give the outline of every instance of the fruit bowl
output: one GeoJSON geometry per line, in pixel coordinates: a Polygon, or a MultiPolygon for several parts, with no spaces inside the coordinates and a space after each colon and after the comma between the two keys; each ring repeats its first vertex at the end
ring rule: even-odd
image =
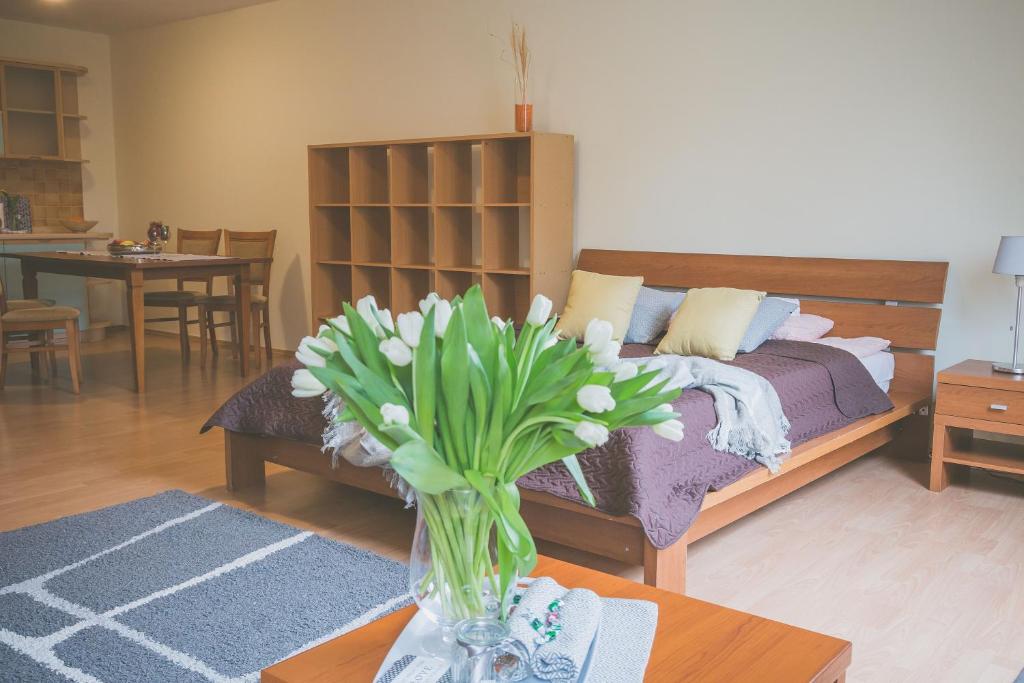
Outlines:
{"type": "Polygon", "coordinates": [[[68,230],[75,233],[83,233],[88,232],[99,222],[95,220],[87,220],[80,218],[70,218],[68,219],[61,219],[60,222],[63,227],[68,230]]]}
{"type": "Polygon", "coordinates": [[[107,249],[110,254],[114,256],[125,256],[145,254],[157,254],[162,252],[162,244],[148,241],[140,242],[129,240],[115,240],[107,243],[107,249]]]}

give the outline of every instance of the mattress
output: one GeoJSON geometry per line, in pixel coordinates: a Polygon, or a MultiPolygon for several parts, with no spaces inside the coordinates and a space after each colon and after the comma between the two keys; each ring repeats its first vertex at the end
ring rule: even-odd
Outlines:
{"type": "MultiPolygon", "coordinates": [[[[608,514],[635,516],[655,548],[665,548],[680,538],[696,518],[706,493],[729,485],[760,465],[743,457],[713,450],[705,435],[718,423],[711,395],[699,390],[687,390],[672,404],[685,423],[685,439],[677,443],[660,438],[647,428],[625,428],[614,431],[606,445],[579,453],[580,466],[594,494],[597,508],[608,514]]],[[[761,375],[775,387],[792,428],[787,436],[794,446],[841,428],[862,417],[892,409],[892,404],[863,364],[853,355],[827,345],[788,341],[768,341],[752,353],[742,354],[729,363],[761,375]]],[[[202,427],[202,432],[217,426],[236,432],[289,439],[320,446],[325,425],[322,399],[296,399],[290,395],[290,377],[298,363],[276,367],[229,399],[202,427]]],[[[541,468],[518,480],[520,487],[579,502],[575,482],[560,462],[541,468]]],[[[643,345],[625,345],[623,357],[649,357],[655,348],[643,345]]]]}
{"type": "Polygon", "coordinates": [[[858,359],[867,370],[871,377],[882,391],[888,392],[894,375],[895,365],[895,356],[890,352],[883,351],[858,359]]]}

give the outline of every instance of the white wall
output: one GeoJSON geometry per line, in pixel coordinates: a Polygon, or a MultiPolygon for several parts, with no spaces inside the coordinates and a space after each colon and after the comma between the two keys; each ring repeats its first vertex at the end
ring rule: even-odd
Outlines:
{"type": "MultiPolygon", "coordinates": [[[[0,55],[9,58],[72,64],[86,67],[90,71],[78,79],[79,108],[89,118],[81,123],[83,156],[91,162],[82,165],[84,213],[87,218],[98,220],[96,232],[119,232],[113,104],[109,38],[105,35],[0,19],[0,55]]],[[[93,299],[92,318],[119,321],[123,319],[119,287],[110,287],[108,291],[98,290],[93,299]]]]}
{"type": "Polygon", "coordinates": [[[900,0],[656,1],[536,0],[508,3],[459,0],[364,2],[356,0],[282,0],[274,3],[112,37],[120,213],[139,232],[154,217],[177,225],[280,229],[274,327],[277,346],[294,344],[308,326],[308,230],[305,144],[338,141],[487,132],[512,128],[511,71],[500,59],[511,17],[526,24],[535,56],[533,91],[536,128],[576,134],[578,148],[577,247],[946,260],[952,264],[940,343],[940,365],[965,357],[1002,357],[1008,354],[1015,292],[1011,279],[989,274],[999,234],[1024,232],[1024,3],[1018,1],[900,0]]]}

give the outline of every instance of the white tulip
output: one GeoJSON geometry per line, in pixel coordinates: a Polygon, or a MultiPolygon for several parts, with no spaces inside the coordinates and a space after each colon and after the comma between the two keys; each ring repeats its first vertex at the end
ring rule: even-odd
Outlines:
{"type": "Polygon", "coordinates": [[[553,346],[558,343],[559,339],[557,335],[550,335],[541,346],[541,350],[545,350],[553,346]]]}
{"type": "Polygon", "coordinates": [[[444,300],[435,292],[430,292],[424,299],[419,302],[419,308],[423,316],[426,316],[431,308],[439,301],[444,300]]]}
{"type": "Polygon", "coordinates": [[[337,345],[331,340],[326,338],[316,338],[307,336],[302,339],[298,348],[295,354],[296,359],[308,367],[325,367],[326,363],[326,359],[315,350],[317,349],[329,353],[335,353],[338,349],[337,345]]]}
{"type": "Polygon", "coordinates": [[[493,316],[491,319],[492,323],[497,327],[499,331],[504,331],[508,323],[506,320],[504,320],[498,316],[493,316]]]}
{"type": "Polygon", "coordinates": [[[608,387],[604,386],[591,384],[584,386],[577,391],[576,398],[578,404],[585,410],[592,413],[599,413],[615,409],[616,403],[608,387]]]}
{"type": "Polygon", "coordinates": [[[449,323],[452,316],[452,304],[446,300],[440,299],[433,303],[433,308],[435,312],[435,335],[439,338],[443,338],[449,323]]]}
{"type": "Polygon", "coordinates": [[[607,442],[609,435],[608,429],[602,425],[596,423],[583,421],[577,424],[574,430],[574,435],[590,447],[600,446],[607,442]]]}
{"type": "Polygon", "coordinates": [[[398,332],[403,341],[411,348],[417,348],[419,344],[424,322],[423,315],[419,312],[400,313],[397,318],[397,326],[398,332]]]}
{"type": "Polygon", "coordinates": [[[388,403],[384,403],[380,409],[383,422],[386,425],[408,425],[410,421],[410,416],[408,411],[404,406],[388,403]]]}
{"type": "Polygon", "coordinates": [[[595,365],[605,367],[614,367],[619,359],[618,355],[621,349],[621,345],[615,341],[609,341],[599,353],[591,353],[590,358],[595,365]]]}
{"type": "Polygon", "coordinates": [[[325,324],[321,324],[318,329],[317,333],[317,337],[323,337],[324,333],[332,331],[331,327],[325,324]]]}
{"type": "Polygon", "coordinates": [[[592,354],[600,354],[612,340],[614,332],[612,324],[610,322],[594,318],[588,324],[584,336],[584,344],[592,354]]]}
{"type": "Polygon", "coordinates": [[[623,382],[635,378],[639,373],[639,369],[637,364],[628,362],[623,362],[613,368],[615,375],[613,382],[623,382]]]}
{"type": "Polygon", "coordinates": [[[678,442],[684,438],[684,426],[682,422],[677,419],[670,419],[666,421],[652,426],[653,431],[659,436],[671,441],[678,442]]]}
{"type": "Polygon", "coordinates": [[[395,324],[389,309],[377,310],[377,318],[382,327],[390,332],[394,333],[395,329],[395,324]]]}
{"type": "Polygon", "coordinates": [[[292,395],[298,398],[305,398],[319,396],[326,392],[327,388],[308,370],[304,368],[294,371],[291,382],[292,390],[292,395]]]}
{"type": "Polygon", "coordinates": [[[350,324],[345,315],[340,315],[329,320],[331,326],[342,331],[347,337],[352,335],[350,324]]]}
{"type": "Polygon", "coordinates": [[[412,350],[399,337],[391,337],[380,342],[379,349],[391,363],[397,367],[403,367],[409,365],[412,361],[412,350]]]}
{"type": "Polygon", "coordinates": [[[356,309],[360,316],[367,324],[378,338],[382,338],[386,336],[383,328],[376,315],[378,309],[375,299],[372,295],[367,295],[357,302],[356,309]]]}
{"type": "Polygon", "coordinates": [[[541,294],[537,294],[532,302],[525,323],[537,326],[541,326],[545,324],[550,316],[553,304],[551,300],[541,294]]]}

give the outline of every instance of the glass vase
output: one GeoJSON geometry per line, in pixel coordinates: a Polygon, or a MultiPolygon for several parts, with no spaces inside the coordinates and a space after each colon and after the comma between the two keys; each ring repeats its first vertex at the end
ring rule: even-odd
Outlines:
{"type": "Polygon", "coordinates": [[[481,495],[474,490],[451,490],[439,495],[416,493],[417,518],[409,566],[410,588],[419,608],[440,627],[442,640],[449,647],[454,643],[453,628],[459,621],[475,618],[488,618],[505,621],[518,576],[510,577],[503,601],[497,567],[494,516],[481,495]]]}

